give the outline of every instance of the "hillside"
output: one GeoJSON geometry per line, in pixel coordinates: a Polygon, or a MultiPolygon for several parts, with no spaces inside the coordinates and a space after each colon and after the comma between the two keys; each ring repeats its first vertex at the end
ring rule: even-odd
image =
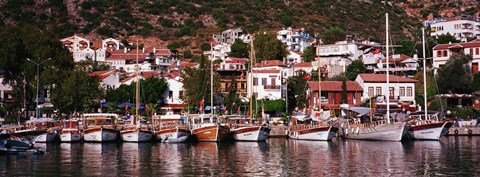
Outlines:
{"type": "Polygon", "coordinates": [[[311,34],[321,33],[331,27],[339,27],[347,33],[362,38],[383,41],[384,37],[385,13],[389,13],[393,38],[402,36],[415,37],[423,21],[429,18],[462,15],[478,15],[479,6],[476,0],[451,1],[443,0],[418,1],[412,0],[385,1],[377,0],[347,0],[327,1],[307,0],[303,1],[279,0],[262,1],[252,0],[218,0],[172,0],[154,1],[144,0],[140,1],[128,0],[0,0],[0,26],[29,24],[55,31],[61,38],[76,33],[97,37],[104,36],[123,38],[134,35],[148,37],[150,41],[163,45],[174,42],[182,47],[197,49],[199,44],[210,39],[212,34],[233,27],[241,27],[248,32],[279,29],[286,26],[303,27],[311,34]]]}

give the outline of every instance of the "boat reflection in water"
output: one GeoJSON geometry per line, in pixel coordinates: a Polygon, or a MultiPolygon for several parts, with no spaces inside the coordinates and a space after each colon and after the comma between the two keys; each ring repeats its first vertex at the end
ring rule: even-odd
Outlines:
{"type": "Polygon", "coordinates": [[[112,157],[118,158],[122,157],[122,153],[118,147],[116,143],[83,143],[83,160],[81,166],[81,173],[85,175],[98,176],[118,176],[120,175],[118,166],[122,166],[125,164],[118,164],[118,159],[112,159],[112,157]]]}

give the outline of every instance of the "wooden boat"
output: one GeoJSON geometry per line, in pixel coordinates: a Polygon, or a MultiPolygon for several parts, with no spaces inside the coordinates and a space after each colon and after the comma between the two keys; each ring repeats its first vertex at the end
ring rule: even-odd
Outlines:
{"type": "Polygon", "coordinates": [[[210,115],[194,115],[189,118],[193,119],[190,121],[191,125],[191,132],[192,136],[199,141],[212,141],[214,142],[221,141],[227,138],[229,134],[229,129],[226,125],[219,123],[217,118],[210,115]]]}
{"type": "Polygon", "coordinates": [[[433,111],[427,112],[427,117],[424,116],[426,112],[418,112],[410,114],[409,122],[411,123],[410,129],[408,131],[408,136],[416,140],[439,140],[441,136],[445,135],[450,127],[453,125],[453,121],[444,119],[444,120],[439,119],[438,113],[433,111]]]}
{"type": "Polygon", "coordinates": [[[47,130],[45,133],[39,135],[35,138],[35,142],[42,143],[54,142],[54,141],[59,139],[59,136],[61,131],[63,127],[59,126],[55,126],[48,129],[47,130]]]}
{"type": "Polygon", "coordinates": [[[162,142],[173,143],[179,143],[187,141],[190,136],[191,132],[182,118],[181,115],[177,114],[169,114],[167,115],[155,116],[153,117],[154,123],[154,133],[157,139],[162,142]]]}
{"type": "Polygon", "coordinates": [[[126,142],[144,142],[149,141],[151,140],[153,136],[153,132],[145,125],[138,123],[139,124],[124,125],[123,129],[120,131],[121,137],[122,140],[126,142]]]}
{"type": "Polygon", "coordinates": [[[265,141],[268,137],[271,130],[270,126],[269,126],[265,124],[254,124],[250,123],[248,119],[237,117],[238,118],[233,117],[232,118],[228,118],[229,122],[230,131],[232,134],[234,139],[238,141],[265,141]]]}
{"type": "Polygon", "coordinates": [[[81,140],[82,139],[82,135],[79,128],[79,122],[80,121],[71,119],[69,120],[64,120],[63,127],[60,134],[60,141],[63,142],[77,142],[81,140]]]}
{"type": "Polygon", "coordinates": [[[320,119],[315,120],[307,116],[292,116],[292,124],[287,131],[287,136],[292,139],[305,140],[310,140],[329,141],[333,139],[338,130],[339,129],[330,122],[326,122],[318,120],[320,119]]]}
{"type": "Polygon", "coordinates": [[[118,118],[119,117],[115,114],[101,113],[93,113],[89,114],[84,114],[85,126],[83,133],[84,141],[91,142],[100,142],[113,141],[117,140],[117,137],[118,131],[116,128],[116,122],[118,118]]]}
{"type": "Polygon", "coordinates": [[[389,123],[385,120],[378,120],[380,121],[375,121],[371,123],[358,123],[350,124],[346,129],[345,133],[345,137],[349,139],[367,140],[386,141],[401,141],[402,137],[406,134],[409,128],[409,124],[405,122],[391,122],[389,123]]]}

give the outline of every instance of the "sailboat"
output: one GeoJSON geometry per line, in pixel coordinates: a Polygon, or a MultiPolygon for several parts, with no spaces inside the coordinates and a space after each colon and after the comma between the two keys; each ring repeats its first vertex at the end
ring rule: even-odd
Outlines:
{"type": "MultiPolygon", "coordinates": [[[[367,123],[354,122],[354,123],[348,125],[345,132],[345,137],[351,139],[367,140],[390,141],[401,141],[402,137],[406,134],[409,128],[409,124],[405,122],[395,122],[390,119],[390,99],[389,92],[386,92],[386,103],[387,105],[386,114],[383,120],[367,123]]],[[[386,74],[387,88],[389,88],[389,63],[388,59],[389,55],[388,37],[388,13],[386,13],[386,64],[386,74]]]]}
{"type": "MultiPolygon", "coordinates": [[[[210,89],[211,93],[210,96],[211,104],[210,106],[211,114],[207,115],[206,114],[196,115],[189,115],[189,117],[191,128],[191,134],[196,140],[201,141],[211,141],[215,142],[223,140],[227,138],[229,134],[229,128],[225,125],[220,123],[218,119],[214,114],[213,97],[213,56],[211,61],[210,80],[210,89]]],[[[200,106],[203,107],[204,98],[203,100],[202,98],[200,106]]]]}
{"type": "Polygon", "coordinates": [[[156,126],[154,126],[154,133],[156,137],[156,138],[162,142],[173,143],[179,143],[187,141],[191,133],[187,126],[183,121],[181,115],[177,114],[169,114],[168,111],[166,115],[161,115],[155,116],[153,117],[153,121],[156,126]]]}
{"type": "Polygon", "coordinates": [[[333,123],[322,121],[330,118],[330,111],[323,111],[321,101],[321,84],[320,55],[318,54],[319,58],[317,59],[318,79],[318,95],[317,102],[318,106],[317,107],[318,111],[312,111],[312,115],[296,115],[292,116],[292,125],[288,127],[287,133],[288,137],[292,139],[307,140],[312,140],[329,141],[333,139],[339,128],[331,124],[333,123]]]}
{"type": "Polygon", "coordinates": [[[139,74],[138,53],[138,44],[137,42],[136,64],[135,68],[136,72],[136,104],[135,111],[136,115],[134,116],[130,125],[125,125],[121,131],[120,133],[121,135],[122,140],[128,142],[142,142],[149,141],[152,139],[153,135],[152,131],[148,130],[148,126],[142,126],[140,121],[139,112],[140,101],[139,100],[139,84],[140,86],[139,79],[139,74]]]}
{"type": "Polygon", "coordinates": [[[238,116],[229,118],[230,126],[230,130],[232,133],[234,139],[238,141],[265,141],[268,137],[271,130],[271,127],[266,124],[254,124],[253,117],[252,119],[253,113],[252,105],[253,101],[253,69],[253,65],[255,62],[255,56],[253,42],[253,37],[250,43],[251,47],[250,56],[251,60],[250,69],[250,79],[249,77],[250,85],[250,94],[251,92],[250,101],[250,113],[249,120],[247,120],[238,116]]]}
{"type": "Polygon", "coordinates": [[[424,105],[425,111],[421,112],[414,113],[410,115],[410,120],[411,126],[407,134],[414,139],[419,140],[436,140],[438,141],[441,136],[446,134],[449,128],[453,125],[453,121],[449,120],[441,120],[438,116],[438,112],[428,112],[427,106],[426,77],[427,77],[426,72],[425,44],[425,39],[424,28],[422,28],[423,58],[423,72],[424,78],[423,76],[424,96],[424,105]]]}

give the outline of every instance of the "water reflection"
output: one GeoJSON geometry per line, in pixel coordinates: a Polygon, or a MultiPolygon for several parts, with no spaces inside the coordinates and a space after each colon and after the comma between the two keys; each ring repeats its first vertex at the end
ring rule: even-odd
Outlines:
{"type": "Polygon", "coordinates": [[[480,172],[480,156],[479,147],[480,137],[447,137],[437,141],[385,142],[346,140],[337,139],[332,142],[289,140],[280,138],[269,139],[265,142],[224,142],[216,143],[206,142],[178,144],[150,143],[81,143],[43,144],[47,151],[45,155],[34,156],[30,155],[0,155],[0,176],[56,176],[60,175],[69,176],[477,176],[480,172]]]}

